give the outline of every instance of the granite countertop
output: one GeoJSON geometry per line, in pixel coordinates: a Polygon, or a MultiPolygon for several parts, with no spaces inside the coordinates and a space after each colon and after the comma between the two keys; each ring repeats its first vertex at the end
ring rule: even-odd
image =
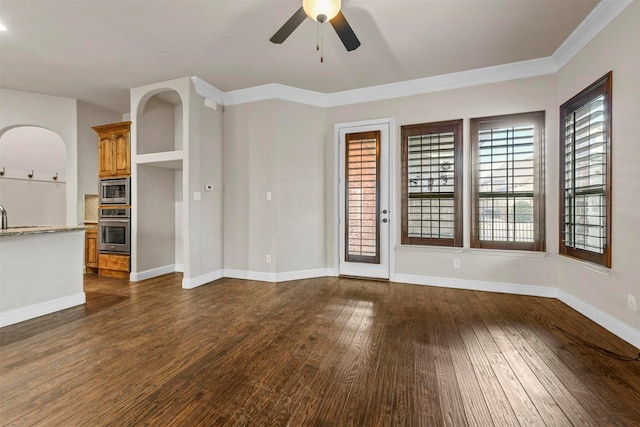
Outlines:
{"type": "Polygon", "coordinates": [[[13,236],[33,234],[53,233],[58,232],[81,231],[91,227],[81,226],[18,226],[16,227],[10,227],[4,230],[0,230],[0,237],[7,236],[13,236]]]}

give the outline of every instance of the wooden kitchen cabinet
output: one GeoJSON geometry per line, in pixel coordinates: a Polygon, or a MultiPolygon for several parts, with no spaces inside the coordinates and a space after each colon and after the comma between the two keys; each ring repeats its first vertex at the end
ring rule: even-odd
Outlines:
{"type": "Polygon", "coordinates": [[[99,141],[98,154],[98,174],[99,178],[122,176],[129,176],[131,172],[130,126],[131,121],[91,127],[97,132],[99,141]]]}
{"type": "Polygon", "coordinates": [[[85,230],[85,267],[88,272],[90,271],[97,272],[99,266],[98,257],[97,227],[93,227],[85,230]]]}
{"type": "Polygon", "coordinates": [[[114,277],[114,278],[129,279],[130,263],[130,256],[128,255],[109,254],[101,253],[99,256],[99,276],[114,277]]]}

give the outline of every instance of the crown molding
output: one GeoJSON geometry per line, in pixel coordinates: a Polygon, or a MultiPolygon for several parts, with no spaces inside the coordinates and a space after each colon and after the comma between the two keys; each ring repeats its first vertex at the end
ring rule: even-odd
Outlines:
{"type": "Polygon", "coordinates": [[[490,67],[406,81],[328,94],[328,107],[348,105],[418,95],[435,92],[499,82],[551,74],[556,70],[554,60],[549,57],[490,67]]]}
{"type": "Polygon", "coordinates": [[[224,92],[223,92],[207,82],[196,76],[192,76],[191,80],[195,90],[198,94],[220,105],[224,105],[224,92]]]}
{"type": "Polygon", "coordinates": [[[323,108],[378,101],[467,87],[552,74],[556,73],[565,65],[627,7],[635,0],[601,0],[591,12],[552,55],[547,57],[448,74],[326,94],[279,84],[270,84],[238,90],[223,92],[196,76],[191,77],[197,93],[218,103],[227,106],[270,100],[284,100],[323,108]]]}
{"type": "Polygon", "coordinates": [[[224,106],[243,104],[275,99],[294,102],[319,107],[334,107],[417,95],[434,92],[543,75],[552,74],[556,71],[555,63],[551,57],[537,59],[438,76],[418,79],[327,94],[301,89],[280,84],[271,84],[223,93],[224,106]]]}
{"type": "Polygon", "coordinates": [[[626,8],[633,3],[633,0],[601,0],[591,12],[576,28],[554,53],[552,56],[554,60],[557,71],[563,67],[582,49],[621,13],[626,8]]]}

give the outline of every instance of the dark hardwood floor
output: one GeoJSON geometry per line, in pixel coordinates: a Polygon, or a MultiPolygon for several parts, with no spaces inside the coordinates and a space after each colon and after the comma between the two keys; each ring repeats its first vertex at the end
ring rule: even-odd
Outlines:
{"type": "Polygon", "coordinates": [[[98,426],[154,425],[353,426],[514,426],[519,425],[640,426],[640,363],[617,360],[586,344],[593,344],[634,359],[639,351],[556,300],[342,278],[323,278],[275,284],[226,278],[192,290],[180,289],[181,275],[173,274],[137,283],[86,275],[86,305],[0,329],[0,421],[1,425],[98,426]]]}

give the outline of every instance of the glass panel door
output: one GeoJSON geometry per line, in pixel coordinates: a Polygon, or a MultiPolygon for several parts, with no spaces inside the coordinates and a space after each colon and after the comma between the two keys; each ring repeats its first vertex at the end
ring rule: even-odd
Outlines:
{"type": "Polygon", "coordinates": [[[381,119],[368,121],[336,124],[336,152],[338,163],[338,184],[338,271],[340,275],[386,279],[390,278],[390,235],[392,215],[389,209],[389,155],[392,126],[392,119],[381,119]]]}

